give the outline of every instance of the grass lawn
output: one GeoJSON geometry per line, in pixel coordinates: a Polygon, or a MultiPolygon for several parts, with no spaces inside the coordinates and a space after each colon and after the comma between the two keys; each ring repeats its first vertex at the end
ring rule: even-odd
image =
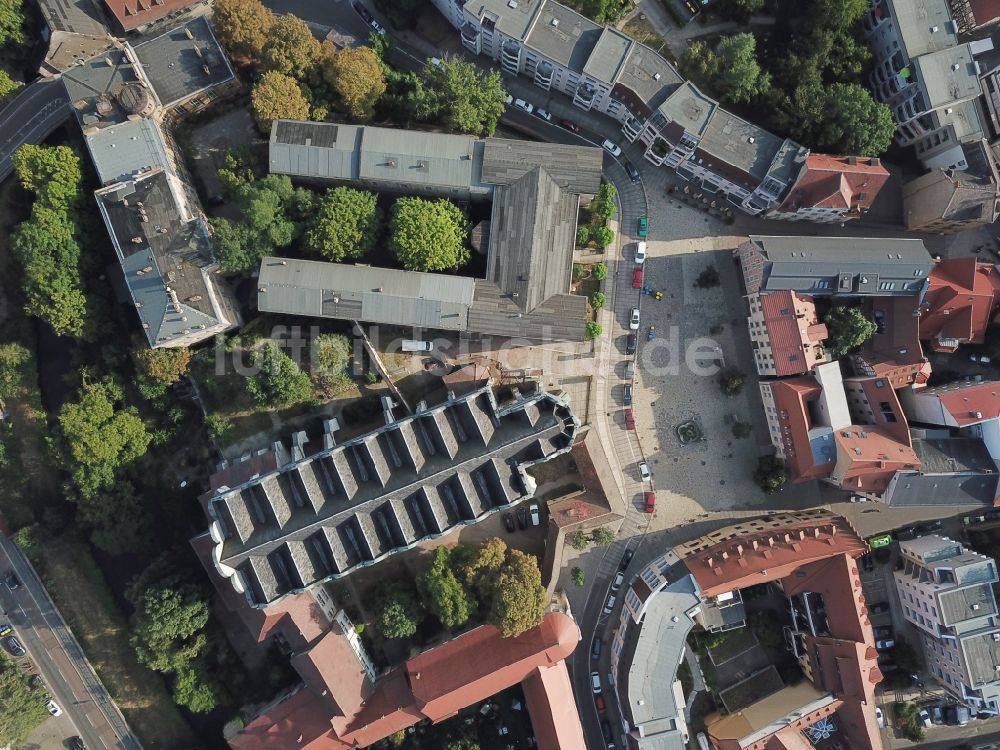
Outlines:
{"type": "Polygon", "coordinates": [[[67,535],[32,550],[31,556],[50,594],[76,636],[103,683],[145,747],[185,750],[200,747],[199,741],[174,704],[161,677],[140,664],[128,639],[128,626],[86,544],[67,535]]]}
{"type": "Polygon", "coordinates": [[[624,25],[623,32],[665,57],[668,61],[676,62],[674,54],[648,20],[637,14],[624,25]]]}
{"type": "Polygon", "coordinates": [[[719,646],[709,649],[710,656],[715,664],[720,664],[748,650],[757,643],[757,639],[750,628],[745,627],[728,631],[724,640],[719,646]]]}

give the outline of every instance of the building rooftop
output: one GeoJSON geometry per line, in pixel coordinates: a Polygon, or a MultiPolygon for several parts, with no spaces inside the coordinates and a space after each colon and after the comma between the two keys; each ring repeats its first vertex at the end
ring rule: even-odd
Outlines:
{"type": "Polygon", "coordinates": [[[583,73],[599,81],[610,83],[616,82],[623,67],[629,56],[630,49],[634,42],[632,38],[611,27],[604,27],[583,69],[583,73]]]}
{"type": "MultiPolygon", "coordinates": [[[[584,71],[586,64],[603,33],[602,27],[572,9],[558,3],[535,0],[530,0],[524,4],[533,7],[540,4],[541,10],[527,35],[526,43],[546,57],[578,73],[584,71]]],[[[611,79],[601,79],[610,85],[611,79]]],[[[466,8],[472,7],[473,3],[467,3],[466,8]]]]}
{"type": "Polygon", "coordinates": [[[951,416],[953,425],[963,427],[992,419],[1000,418],[1000,381],[968,382],[958,381],[949,384],[926,388],[914,397],[921,399],[937,399],[942,410],[951,416]]]}
{"type": "Polygon", "coordinates": [[[159,168],[170,172],[172,168],[166,152],[163,136],[156,122],[149,117],[135,120],[128,120],[98,130],[85,141],[101,185],[127,179],[138,170],[159,168]]]}
{"type": "Polygon", "coordinates": [[[715,112],[719,109],[718,103],[703,93],[690,81],[685,81],[678,86],[659,107],[659,111],[669,120],[678,123],[683,126],[685,131],[698,137],[702,137],[709,125],[715,112]]]}
{"type": "Polygon", "coordinates": [[[984,133],[983,118],[978,103],[978,98],[958,102],[948,107],[939,107],[933,111],[933,117],[938,122],[940,127],[951,126],[955,134],[955,140],[959,142],[978,141],[988,136],[984,133]]]}
{"type": "MultiPolygon", "coordinates": [[[[226,57],[214,36],[206,17],[197,17],[135,46],[135,52],[147,77],[165,108],[194,97],[209,88],[219,85],[233,78],[234,73],[226,57]]],[[[141,8],[162,10],[164,15],[201,0],[156,0],[151,3],[147,0],[104,0],[110,4],[135,5],[141,8]]]]}
{"type": "Polygon", "coordinates": [[[960,647],[964,653],[964,664],[971,680],[971,687],[976,688],[985,684],[995,683],[1000,669],[1000,629],[992,628],[985,632],[965,637],[959,640],[960,647]]]}
{"type": "Polygon", "coordinates": [[[105,6],[123,31],[130,31],[164,18],[189,6],[196,4],[199,0],[103,0],[105,6]]]}
{"type": "Polygon", "coordinates": [[[788,291],[760,295],[760,303],[766,329],[772,351],[774,367],[778,376],[793,375],[808,372],[813,366],[829,359],[822,345],[828,334],[826,325],[819,323],[813,298],[788,291]]]}
{"type": "Polygon", "coordinates": [[[832,156],[821,154],[809,154],[806,158],[803,168],[795,183],[777,210],[782,211],[795,211],[801,208],[825,208],[859,212],[868,211],[889,178],[889,173],[878,159],[832,156]]]}
{"type": "Polygon", "coordinates": [[[928,436],[914,439],[913,446],[921,460],[922,472],[927,475],[936,474],[952,474],[956,473],[982,475],[997,473],[997,468],[981,438],[968,437],[936,436],[940,431],[920,431],[928,436]]]}
{"type": "Polygon", "coordinates": [[[997,605],[990,583],[981,583],[951,590],[940,593],[938,602],[940,606],[943,620],[948,626],[967,620],[973,620],[988,616],[997,614],[997,605]]]}
{"type": "Polygon", "coordinates": [[[540,8],[546,4],[546,0],[525,0],[512,3],[508,0],[466,0],[464,6],[473,16],[492,22],[492,27],[513,39],[523,41],[534,23],[540,8]]]}
{"type": "Polygon", "coordinates": [[[926,105],[930,108],[938,108],[978,96],[982,93],[976,64],[969,44],[951,47],[923,55],[911,61],[917,78],[922,84],[927,97],[926,105]]]}
{"type": "Polygon", "coordinates": [[[601,184],[604,152],[599,148],[508,139],[488,138],[483,141],[484,147],[482,162],[482,182],[494,185],[508,185],[520,180],[523,176],[537,167],[541,167],[561,189],[577,194],[596,194],[601,184]]]}
{"type": "Polygon", "coordinates": [[[1000,303],[1000,272],[993,263],[980,263],[973,257],[937,260],[929,277],[929,285],[922,304],[919,326],[921,339],[932,339],[932,345],[943,346],[945,351],[952,351],[960,343],[974,342],[981,343],[1000,303]]]}
{"type": "Polygon", "coordinates": [[[234,586],[257,605],[267,604],[328,578],[336,578],[410,547],[422,539],[443,535],[457,526],[475,522],[534,495],[534,484],[522,468],[570,450],[579,423],[566,402],[541,390],[500,405],[489,388],[484,388],[397,421],[386,411],[386,425],[337,446],[328,432],[322,450],[306,455],[303,447],[278,471],[255,477],[240,486],[220,488],[202,496],[218,542],[214,557],[222,574],[233,576],[234,586]]]}
{"type": "MultiPolygon", "coordinates": [[[[890,482],[881,500],[891,506],[923,506],[927,505],[984,506],[992,507],[997,497],[998,477],[997,473],[980,475],[960,474],[928,474],[912,472],[898,472],[890,482]]],[[[921,441],[915,439],[914,447],[923,464],[925,454],[921,441]]]]}
{"type": "Polygon", "coordinates": [[[106,38],[110,37],[103,15],[95,3],[90,0],[41,0],[38,4],[45,22],[53,32],[64,32],[86,36],[106,38]]]}
{"type": "Polygon", "coordinates": [[[956,32],[946,0],[885,0],[892,9],[892,15],[898,27],[898,32],[905,55],[912,60],[922,55],[953,47],[958,43],[956,32]]]}
{"type": "Polygon", "coordinates": [[[61,77],[79,123],[87,137],[99,129],[123,123],[133,115],[147,116],[159,105],[156,95],[136,61],[135,52],[126,43],[122,49],[110,49],[75,66],[63,73],[61,77]]]}

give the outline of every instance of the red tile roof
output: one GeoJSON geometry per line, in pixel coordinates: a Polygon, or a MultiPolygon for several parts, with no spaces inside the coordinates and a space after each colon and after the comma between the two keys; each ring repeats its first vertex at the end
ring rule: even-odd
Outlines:
{"type": "Polygon", "coordinates": [[[970,5],[975,21],[975,26],[981,26],[988,23],[996,18],[1000,17],[1000,0],[970,0],[970,5]]]}
{"type": "Polygon", "coordinates": [[[789,376],[808,372],[815,363],[823,361],[816,356],[822,352],[822,343],[828,336],[827,326],[818,322],[815,305],[811,297],[798,295],[791,291],[782,291],[760,295],[760,305],[772,352],[774,367],[778,376],[789,376]]]}
{"type": "Polygon", "coordinates": [[[425,718],[421,712],[410,689],[405,668],[399,667],[379,679],[376,692],[366,703],[363,709],[349,724],[341,734],[341,739],[356,747],[366,747],[401,730],[413,725],[425,718]]]}
{"type": "Polygon", "coordinates": [[[918,298],[914,296],[877,296],[864,301],[863,309],[867,318],[878,321],[881,331],[868,340],[853,358],[856,371],[888,380],[895,389],[909,385],[926,383],[931,373],[931,367],[923,353],[920,341],[919,329],[918,298]]]}
{"type": "Polygon", "coordinates": [[[993,380],[956,387],[952,387],[936,392],[942,406],[955,420],[959,428],[991,419],[1000,418],[1000,383],[993,380]]]}
{"type": "Polygon", "coordinates": [[[853,425],[833,432],[837,445],[837,464],[832,477],[842,488],[879,494],[884,491],[889,482],[897,471],[910,468],[919,469],[921,463],[909,441],[903,442],[884,432],[883,428],[866,425],[853,425]]]}
{"type": "Polygon", "coordinates": [[[811,423],[808,404],[818,399],[822,392],[821,386],[812,377],[799,377],[776,381],[770,384],[778,420],[783,438],[783,451],[793,482],[801,482],[829,476],[834,468],[834,463],[818,464],[815,460],[810,442],[811,423]]]}
{"type": "Polygon", "coordinates": [[[889,177],[889,172],[874,159],[810,154],[806,159],[804,167],[782,204],[777,208],[778,212],[794,212],[801,208],[831,208],[853,213],[862,213],[868,210],[889,177]]]}
{"type": "Polygon", "coordinates": [[[281,750],[285,748],[307,750],[347,750],[353,746],[343,742],[333,735],[329,721],[329,709],[317,695],[306,687],[272,706],[242,729],[239,733],[227,740],[232,750],[281,750]]]}
{"type": "Polygon", "coordinates": [[[202,0],[104,0],[105,5],[124,30],[128,31],[163,18],[178,10],[200,2],[202,0]]]}
{"type": "Polygon", "coordinates": [[[374,688],[346,636],[335,626],[310,648],[292,656],[291,664],[314,693],[327,697],[333,704],[337,716],[344,718],[353,718],[372,693],[374,688]]]}
{"type": "Polygon", "coordinates": [[[540,668],[527,677],[522,685],[529,714],[539,750],[587,750],[573,694],[572,687],[565,661],[556,665],[540,668]]]}
{"type": "Polygon", "coordinates": [[[939,343],[939,339],[957,339],[959,343],[975,342],[980,344],[1000,302],[1000,273],[992,263],[978,263],[974,257],[938,260],[929,277],[929,286],[925,298],[919,325],[920,338],[931,340],[932,347],[939,351],[954,351],[958,346],[946,346],[939,343]]]}

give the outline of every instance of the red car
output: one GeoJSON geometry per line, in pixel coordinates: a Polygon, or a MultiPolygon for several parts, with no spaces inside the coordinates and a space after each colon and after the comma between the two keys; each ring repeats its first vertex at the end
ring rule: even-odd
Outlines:
{"type": "Polygon", "coordinates": [[[599,713],[605,713],[606,709],[605,701],[602,696],[598,695],[595,698],[595,705],[599,713]]]}
{"type": "Polygon", "coordinates": [[[559,123],[562,127],[575,133],[579,133],[581,129],[577,124],[572,121],[567,119],[562,119],[559,123]]]}
{"type": "Polygon", "coordinates": [[[632,289],[640,289],[643,285],[643,266],[638,266],[633,270],[632,285],[632,289]]]}
{"type": "Polygon", "coordinates": [[[624,416],[626,429],[631,430],[635,430],[635,423],[633,414],[632,409],[624,409],[624,416]]]}
{"type": "Polygon", "coordinates": [[[653,513],[655,510],[655,492],[644,492],[645,504],[645,512],[649,513],[653,513]]]}

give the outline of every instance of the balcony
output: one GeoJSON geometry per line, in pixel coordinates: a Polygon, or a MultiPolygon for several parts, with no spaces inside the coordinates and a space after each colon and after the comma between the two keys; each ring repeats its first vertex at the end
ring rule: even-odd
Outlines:
{"type": "Polygon", "coordinates": [[[586,82],[581,82],[576,91],[573,102],[575,105],[587,110],[592,109],[597,92],[597,88],[586,82]]]}
{"type": "Polygon", "coordinates": [[[520,65],[521,47],[520,43],[508,40],[502,45],[501,58],[501,67],[506,71],[513,74],[518,74],[520,71],[520,65]]]}
{"type": "Polygon", "coordinates": [[[480,32],[478,28],[470,23],[466,23],[461,30],[462,42],[477,48],[480,36],[480,32]]]}
{"type": "Polygon", "coordinates": [[[543,60],[537,64],[534,76],[534,83],[539,86],[547,90],[551,88],[554,72],[554,68],[552,64],[547,61],[543,60]]]}
{"type": "Polygon", "coordinates": [[[643,128],[643,123],[634,117],[627,117],[622,126],[622,131],[629,142],[634,142],[643,128]]]}

